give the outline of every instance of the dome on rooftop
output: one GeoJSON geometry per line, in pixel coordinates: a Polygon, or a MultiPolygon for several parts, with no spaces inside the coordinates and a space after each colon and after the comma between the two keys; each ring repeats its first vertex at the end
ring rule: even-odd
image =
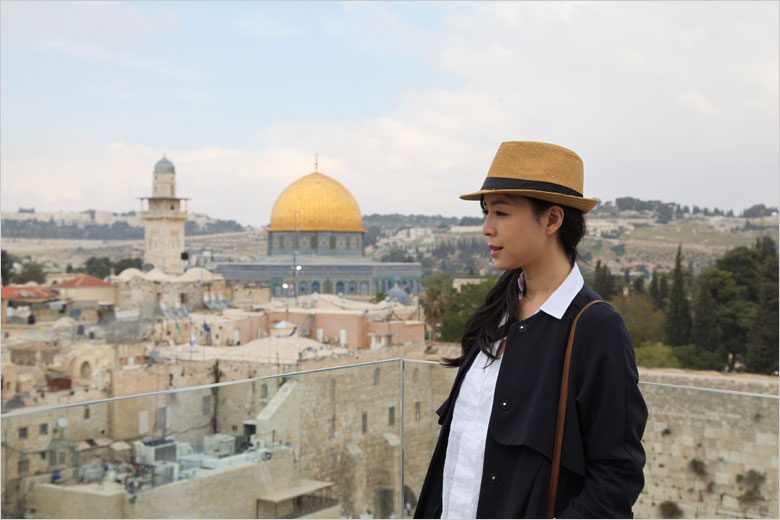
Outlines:
{"type": "Polygon", "coordinates": [[[320,230],[362,232],[362,217],[357,201],[343,185],[331,177],[315,171],[315,172],[300,178],[288,186],[277,199],[273,207],[268,231],[316,231],[320,230]]]}
{"type": "Polygon", "coordinates": [[[388,300],[395,301],[403,305],[410,305],[411,301],[409,296],[404,290],[399,287],[393,287],[388,291],[385,299],[388,300]]]}
{"type": "Polygon", "coordinates": [[[173,163],[164,156],[155,164],[154,171],[155,174],[170,173],[175,173],[175,169],[173,163]]]}

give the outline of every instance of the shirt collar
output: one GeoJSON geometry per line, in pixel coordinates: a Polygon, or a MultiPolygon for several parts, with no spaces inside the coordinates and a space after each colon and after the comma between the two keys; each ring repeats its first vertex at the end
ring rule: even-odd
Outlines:
{"type": "MultiPolygon", "coordinates": [[[[584,285],[584,280],[576,262],[566,278],[538,310],[540,310],[560,320],[576,295],[577,295],[584,285]]],[[[519,290],[519,299],[523,298],[525,284],[524,273],[520,272],[517,282],[519,290]]],[[[505,312],[498,326],[502,326],[508,320],[508,314],[505,312]]]]}
{"type": "Polygon", "coordinates": [[[540,310],[560,320],[568,308],[574,298],[580,291],[584,284],[584,280],[576,262],[575,262],[568,276],[542,305],[539,310],[540,310]]]}

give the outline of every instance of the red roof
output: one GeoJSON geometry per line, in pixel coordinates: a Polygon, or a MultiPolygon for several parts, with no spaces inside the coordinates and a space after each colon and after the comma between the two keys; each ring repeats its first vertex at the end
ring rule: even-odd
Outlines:
{"type": "Polygon", "coordinates": [[[87,274],[83,274],[76,277],[58,284],[54,287],[58,288],[89,287],[113,287],[113,284],[107,282],[87,274]]]}
{"type": "Polygon", "coordinates": [[[1,294],[2,299],[29,299],[54,298],[58,295],[50,290],[38,287],[26,286],[19,286],[17,287],[2,287],[1,294]]]}

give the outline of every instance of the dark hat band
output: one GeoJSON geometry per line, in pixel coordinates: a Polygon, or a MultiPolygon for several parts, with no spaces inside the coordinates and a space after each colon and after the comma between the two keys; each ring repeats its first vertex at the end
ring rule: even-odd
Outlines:
{"type": "Polygon", "coordinates": [[[583,197],[582,194],[570,188],[558,184],[541,181],[533,181],[513,178],[495,177],[487,177],[482,186],[481,190],[523,189],[528,190],[542,191],[578,197],[583,197]]]}

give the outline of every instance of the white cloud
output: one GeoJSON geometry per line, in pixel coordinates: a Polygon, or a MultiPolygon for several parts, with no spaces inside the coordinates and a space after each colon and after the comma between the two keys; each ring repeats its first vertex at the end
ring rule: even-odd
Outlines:
{"type": "Polygon", "coordinates": [[[120,2],[5,2],[3,6],[2,28],[4,45],[17,49],[27,48],[42,51],[51,51],[71,57],[121,64],[129,68],[150,71],[180,80],[190,81],[200,77],[201,72],[162,59],[143,55],[138,48],[149,35],[159,32],[172,33],[180,29],[180,22],[170,9],[159,5],[152,7],[150,14],[132,3],[120,2]]]}
{"type": "MultiPolygon", "coordinates": [[[[776,4],[567,3],[454,3],[435,29],[424,29],[375,5],[347,4],[346,20],[329,19],[323,22],[329,32],[359,41],[378,55],[416,51],[430,63],[462,79],[458,86],[401,91],[397,108],[373,118],[335,121],[286,121],[258,129],[255,148],[208,147],[165,151],[177,167],[180,195],[194,198],[189,209],[254,225],[267,224],[273,202],[287,184],[312,171],[314,152],[320,152],[320,170],[342,182],[357,199],[363,212],[478,215],[478,205],[458,200],[458,195],[479,188],[501,140],[544,140],[572,148],[585,159],[585,195],[609,200],[624,195],[739,210],[755,203],[778,204],[778,73],[776,4]],[[745,188],[737,189],[729,181],[737,176],[745,188]]],[[[69,209],[133,209],[131,198],[149,194],[152,168],[162,149],[135,143],[116,143],[108,147],[82,145],[54,150],[41,150],[37,160],[3,153],[2,204],[69,209]]],[[[194,89],[188,93],[207,103],[207,94],[194,89]]]]}

